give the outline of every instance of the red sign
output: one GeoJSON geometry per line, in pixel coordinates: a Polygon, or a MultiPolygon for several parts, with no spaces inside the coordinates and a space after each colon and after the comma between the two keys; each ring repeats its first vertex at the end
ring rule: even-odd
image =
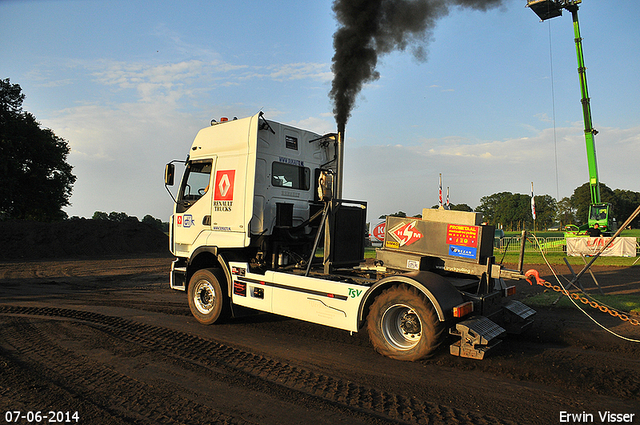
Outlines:
{"type": "Polygon", "coordinates": [[[214,195],[214,200],[221,201],[233,201],[234,184],[235,174],[235,170],[222,170],[216,172],[216,179],[214,195]]]}
{"type": "Polygon", "coordinates": [[[384,239],[385,234],[386,222],[383,222],[379,224],[374,228],[372,233],[375,238],[380,241],[383,241],[384,239]]]}
{"type": "Polygon", "coordinates": [[[407,223],[393,229],[391,231],[392,236],[399,242],[399,246],[407,246],[412,244],[422,238],[423,234],[416,229],[415,230],[416,221],[412,221],[409,223],[407,223]]]}
{"type": "Polygon", "coordinates": [[[479,228],[476,226],[461,225],[449,224],[447,228],[447,244],[452,245],[464,246],[469,247],[477,247],[477,242],[478,238],[479,228]]]}

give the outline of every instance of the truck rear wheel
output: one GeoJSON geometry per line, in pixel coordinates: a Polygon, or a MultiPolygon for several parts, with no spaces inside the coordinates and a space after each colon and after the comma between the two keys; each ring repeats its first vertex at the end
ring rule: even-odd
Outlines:
{"type": "Polygon", "coordinates": [[[433,354],[441,342],[440,336],[444,328],[443,324],[439,321],[430,301],[415,288],[402,284],[391,287],[378,296],[371,306],[367,320],[367,326],[370,340],[375,350],[381,354],[394,359],[406,361],[415,361],[433,354]]]}
{"type": "Polygon", "coordinates": [[[190,309],[194,317],[201,323],[207,325],[212,324],[219,320],[224,319],[228,316],[229,308],[225,293],[222,288],[221,283],[225,281],[224,272],[219,269],[201,269],[194,273],[189,282],[188,293],[188,300],[190,309]]]}

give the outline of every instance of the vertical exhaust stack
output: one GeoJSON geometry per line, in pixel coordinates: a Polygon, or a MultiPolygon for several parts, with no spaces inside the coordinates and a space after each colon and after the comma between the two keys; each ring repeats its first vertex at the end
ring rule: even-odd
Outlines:
{"type": "Polygon", "coordinates": [[[338,128],[337,138],[336,155],[336,173],[334,185],[334,197],[337,199],[343,199],[343,189],[344,167],[344,136],[345,134],[344,125],[340,125],[338,128]]]}
{"type": "Polygon", "coordinates": [[[344,125],[338,125],[338,132],[333,135],[335,155],[332,167],[333,177],[333,197],[325,201],[323,220],[314,246],[314,253],[320,233],[324,229],[324,256],[323,260],[324,274],[331,274],[334,269],[355,267],[364,261],[365,234],[367,202],[348,200],[343,199],[344,171],[344,140],[345,134],[344,125]]]}
{"type": "Polygon", "coordinates": [[[343,190],[344,164],[344,123],[339,123],[335,141],[335,165],[333,185],[333,199],[329,201],[325,208],[324,225],[325,230],[324,235],[324,257],[323,262],[325,275],[332,273],[334,254],[333,250],[335,243],[334,237],[335,229],[335,216],[336,212],[335,208],[343,197],[342,188],[343,190]],[[334,203],[334,200],[338,200],[338,203],[334,203]]]}

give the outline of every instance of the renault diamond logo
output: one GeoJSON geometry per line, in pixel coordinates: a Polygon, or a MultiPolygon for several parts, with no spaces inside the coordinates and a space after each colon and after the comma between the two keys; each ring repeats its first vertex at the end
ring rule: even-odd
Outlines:
{"type": "Polygon", "coordinates": [[[224,174],[218,186],[219,188],[220,193],[222,197],[226,197],[228,192],[231,187],[231,184],[229,180],[228,174],[224,174]]]}
{"type": "Polygon", "coordinates": [[[235,170],[220,170],[216,172],[216,183],[214,197],[214,201],[233,201],[234,184],[235,174],[235,170]]]}

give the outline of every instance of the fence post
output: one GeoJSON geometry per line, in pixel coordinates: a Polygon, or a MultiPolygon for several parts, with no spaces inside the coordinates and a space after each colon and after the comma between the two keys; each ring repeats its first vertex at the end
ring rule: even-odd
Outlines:
{"type": "Polygon", "coordinates": [[[519,256],[518,269],[522,274],[523,269],[524,255],[525,251],[526,235],[526,230],[523,230],[522,233],[521,238],[520,254],[519,256]]]}

